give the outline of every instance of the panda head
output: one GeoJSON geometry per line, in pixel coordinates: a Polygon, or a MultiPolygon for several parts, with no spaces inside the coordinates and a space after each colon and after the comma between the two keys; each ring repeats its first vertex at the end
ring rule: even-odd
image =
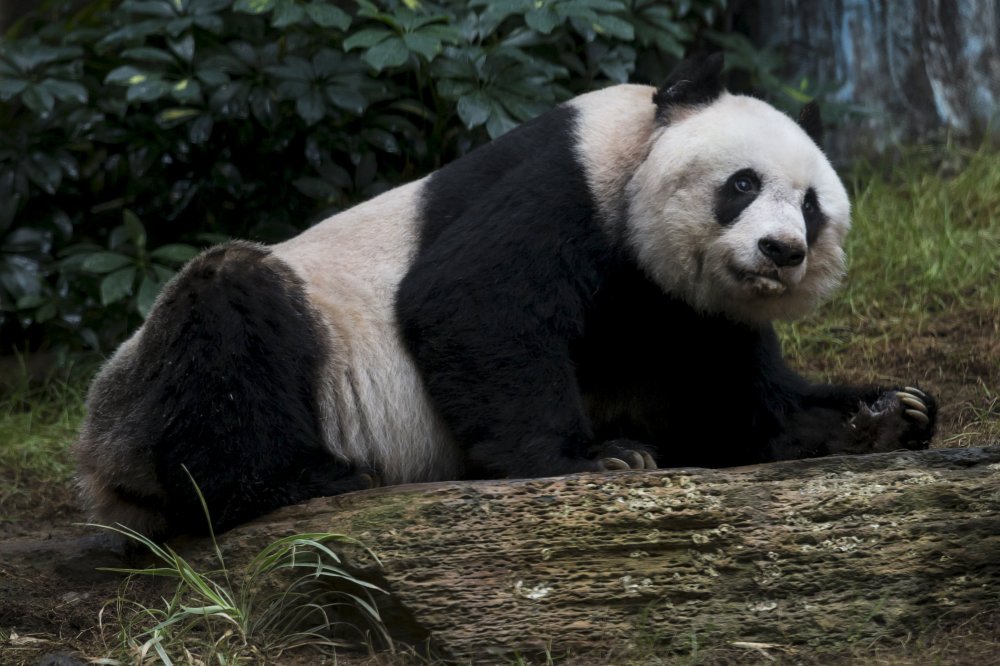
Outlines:
{"type": "Polygon", "coordinates": [[[740,321],[757,323],[803,315],[837,288],[844,272],[843,242],[850,225],[849,199],[842,184],[817,143],[820,125],[817,107],[808,104],[797,122],[758,99],[726,93],[721,84],[722,57],[717,55],[684,63],[655,94],[656,122],[648,155],[635,172],[627,188],[626,239],[643,268],[665,291],[679,297],[700,311],[723,314],[740,321]]]}

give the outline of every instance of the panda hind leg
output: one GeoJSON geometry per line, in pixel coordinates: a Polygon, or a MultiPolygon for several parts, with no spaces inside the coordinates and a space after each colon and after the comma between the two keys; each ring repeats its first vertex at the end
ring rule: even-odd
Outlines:
{"type": "Polygon", "coordinates": [[[163,291],[134,345],[116,392],[127,394],[131,404],[99,428],[142,442],[160,488],[167,533],[204,532],[207,527],[201,501],[192,484],[198,485],[215,529],[221,531],[288,504],[370,486],[371,474],[331,455],[324,443],[317,399],[323,370],[334,352],[324,323],[308,299],[302,279],[264,246],[235,241],[210,250],[193,260],[163,291]]]}

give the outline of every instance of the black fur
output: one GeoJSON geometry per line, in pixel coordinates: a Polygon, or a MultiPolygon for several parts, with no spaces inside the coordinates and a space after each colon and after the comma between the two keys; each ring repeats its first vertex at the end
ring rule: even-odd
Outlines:
{"type": "Polygon", "coordinates": [[[734,223],[741,213],[751,204],[755,201],[760,192],[761,182],[759,175],[751,169],[747,168],[739,171],[730,176],[727,180],[717,191],[714,206],[714,212],[716,220],[721,226],[728,226],[734,223]],[[752,186],[748,191],[742,191],[737,185],[738,181],[750,182],[752,186]]]}
{"type": "MultiPolygon", "coordinates": [[[[565,106],[436,173],[424,194],[422,246],[397,295],[397,313],[406,343],[420,369],[434,403],[467,453],[469,476],[540,476],[596,468],[593,458],[617,450],[623,440],[654,447],[660,465],[726,466],[860,449],[865,445],[850,422],[862,406],[884,397],[883,389],[816,386],[799,377],[784,364],[774,331],[700,313],[664,293],[640,271],[627,248],[615,246],[599,224],[583,169],[573,154],[575,113],[565,106]]],[[[934,420],[905,441],[928,442],[934,420]]],[[[897,413],[886,427],[898,429],[904,421],[897,413]]]]}
{"type": "Polygon", "coordinates": [[[552,474],[592,468],[585,451],[593,440],[575,382],[568,343],[581,335],[584,312],[613,250],[597,226],[583,169],[573,157],[575,110],[562,106],[434,174],[426,189],[422,215],[425,222],[420,252],[397,293],[397,310],[405,339],[422,372],[428,392],[459,440],[470,448],[470,474],[532,476],[543,470],[552,474]]]}
{"type": "Polygon", "coordinates": [[[888,392],[883,388],[816,385],[800,377],[785,364],[775,332],[769,325],[758,327],[695,311],[684,302],[666,295],[629,262],[620,263],[607,277],[587,313],[586,334],[575,345],[574,362],[597,440],[624,438],[655,444],[659,465],[721,467],[841,453],[926,447],[933,430],[907,423],[899,411],[863,433],[850,426],[861,405],[875,403],[888,392]],[[907,435],[894,438],[903,429],[907,435]]]}
{"type": "Polygon", "coordinates": [[[694,57],[680,63],[653,96],[653,101],[657,108],[656,117],[659,122],[667,122],[673,109],[677,107],[686,107],[702,105],[710,103],[719,97],[723,91],[722,70],[724,66],[724,58],[721,52],[694,57]]]}
{"type": "Polygon", "coordinates": [[[825,215],[821,209],[815,190],[809,187],[803,200],[802,211],[806,227],[806,236],[807,244],[811,246],[818,236],[820,231],[825,224],[827,220],[825,215]]]}
{"type": "Polygon", "coordinates": [[[819,105],[814,99],[803,106],[797,119],[799,124],[807,134],[817,145],[821,145],[823,134],[823,124],[819,105]]]}
{"type": "Polygon", "coordinates": [[[135,393],[129,420],[151,447],[159,481],[169,500],[156,500],[153,507],[163,512],[174,531],[201,532],[208,527],[190,479],[194,479],[204,496],[215,528],[222,530],[283,505],[364,486],[349,469],[335,462],[322,448],[316,404],[319,371],[330,352],[325,331],[306,300],[301,281],[264,248],[244,243],[222,245],[197,258],[167,289],[147,323],[135,358],[158,360],[154,363],[135,364],[126,385],[135,393]]]}

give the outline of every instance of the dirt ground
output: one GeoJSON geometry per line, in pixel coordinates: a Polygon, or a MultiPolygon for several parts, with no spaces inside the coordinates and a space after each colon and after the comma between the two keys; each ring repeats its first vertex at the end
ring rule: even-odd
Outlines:
{"type": "MultiPolygon", "coordinates": [[[[22,486],[36,488],[32,493],[8,498],[3,513],[13,518],[0,524],[0,591],[3,577],[14,575],[35,575],[37,593],[30,599],[0,599],[0,665],[48,663],[65,665],[83,662],[59,655],[78,654],[99,657],[111,636],[102,637],[92,604],[64,594],[59,585],[38,572],[58,570],[96,579],[117,574],[95,572],[94,566],[117,564],[104,553],[96,558],[88,549],[101,547],[93,529],[76,525],[84,519],[70,486],[29,483],[22,486]],[[36,572],[7,571],[3,562],[29,549],[37,555],[36,572]]],[[[799,369],[809,376],[828,377],[851,382],[914,383],[934,393],[940,402],[940,417],[934,447],[981,446],[1000,443],[1000,312],[972,312],[932,318],[904,340],[888,338],[877,323],[860,332],[871,341],[870,351],[857,358],[830,357],[822,363],[809,363],[799,369]]],[[[985,653],[968,647],[983,638],[980,634],[936,655],[946,663],[983,663],[985,653]]],[[[896,657],[876,658],[877,663],[922,663],[904,656],[896,657]]],[[[983,631],[996,633],[998,626],[994,621],[983,631]]],[[[319,663],[305,656],[300,663],[319,663]]],[[[281,663],[296,663],[295,657],[281,663]]]]}

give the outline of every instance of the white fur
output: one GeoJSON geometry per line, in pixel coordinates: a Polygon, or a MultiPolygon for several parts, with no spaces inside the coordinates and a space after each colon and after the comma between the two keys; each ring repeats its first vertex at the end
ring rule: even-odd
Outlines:
{"type": "Polygon", "coordinates": [[[742,321],[757,322],[802,315],[838,287],[844,268],[843,242],[850,225],[848,195],[827,159],[797,123],[765,103],[752,98],[725,94],[705,108],[686,109],[656,131],[649,154],[636,168],[627,188],[628,212],[626,221],[628,240],[644,270],[663,288],[703,311],[721,313],[742,321]],[[807,189],[815,189],[820,207],[828,219],[800,266],[777,268],[758,250],[758,241],[766,236],[805,248],[805,223],[800,209],[807,189]],[[763,179],[761,195],[729,226],[716,223],[713,210],[716,191],[732,174],[747,167],[756,171],[763,179]],[[762,276],[738,280],[734,270],[762,276]]]}
{"type": "Polygon", "coordinates": [[[336,458],[369,465],[379,471],[384,484],[394,484],[456,478],[461,457],[448,431],[432,407],[416,367],[404,347],[394,313],[395,293],[418,247],[417,198],[425,180],[400,187],[320,223],[296,237],[273,248],[274,254],[292,267],[305,280],[308,297],[323,316],[330,332],[331,365],[323,370],[320,404],[326,446],[336,458]]]}
{"type": "Polygon", "coordinates": [[[576,152],[585,169],[588,185],[600,211],[602,220],[611,231],[618,232],[616,226],[625,212],[622,195],[637,166],[646,158],[655,136],[654,108],[651,103],[655,88],[641,85],[621,85],[577,96],[568,103],[577,110],[576,152]]]}

